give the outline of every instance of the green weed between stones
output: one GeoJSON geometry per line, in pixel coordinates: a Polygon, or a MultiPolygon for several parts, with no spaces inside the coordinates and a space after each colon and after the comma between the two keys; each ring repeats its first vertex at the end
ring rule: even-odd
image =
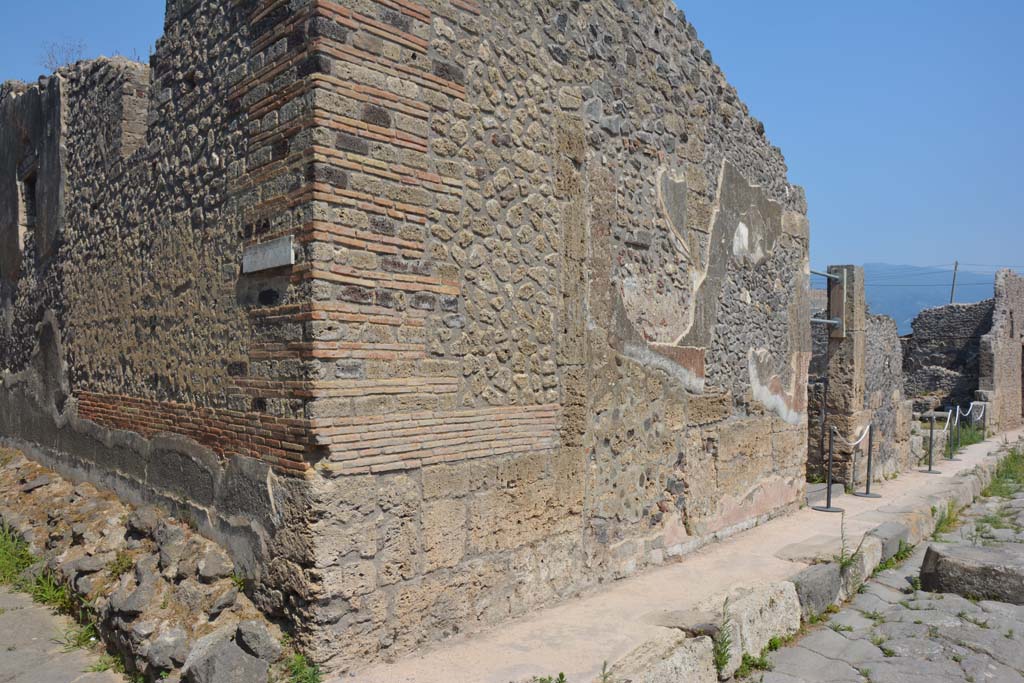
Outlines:
{"type": "Polygon", "coordinates": [[[72,615],[75,611],[75,602],[66,584],[50,571],[44,571],[36,576],[34,580],[25,582],[19,582],[14,585],[17,589],[28,593],[33,601],[51,608],[61,614],[72,615]]]}
{"type": "MultiPolygon", "coordinates": [[[[34,602],[48,607],[61,614],[69,615],[80,624],[65,631],[59,641],[66,651],[77,649],[90,649],[100,643],[94,608],[91,603],[77,599],[63,580],[55,573],[49,570],[34,572],[30,571],[39,561],[30,551],[28,544],[9,526],[0,523],[0,584],[29,595],[34,602]]],[[[108,661],[114,659],[106,655],[95,666],[112,666],[108,661]]],[[[134,683],[137,677],[128,679],[134,683]]]]}
{"type": "Polygon", "coordinates": [[[948,533],[955,529],[960,523],[959,514],[959,509],[955,500],[948,500],[945,509],[940,511],[933,534],[933,539],[938,540],[942,534],[948,533]]]}
{"type": "Polygon", "coordinates": [[[322,679],[322,675],[318,667],[308,661],[304,655],[296,653],[288,660],[288,672],[289,674],[288,683],[321,683],[322,679]]]}
{"type": "Polygon", "coordinates": [[[848,548],[845,530],[845,511],[841,515],[841,545],[840,554],[833,556],[834,560],[844,572],[855,564],[859,558],[862,551],[863,539],[858,547],[854,552],[850,553],[848,548]]]}
{"type": "Polygon", "coordinates": [[[985,525],[992,529],[1015,529],[1019,530],[1019,525],[1013,523],[1011,513],[1006,510],[1000,510],[995,513],[990,513],[978,518],[976,522],[977,525],[985,525]]]}
{"type": "Polygon", "coordinates": [[[237,572],[233,572],[229,577],[236,589],[240,592],[245,592],[247,585],[247,579],[237,572]]]}
{"type": "Polygon", "coordinates": [[[135,568],[135,560],[127,553],[122,551],[117,553],[116,557],[107,566],[107,570],[113,579],[117,579],[135,568]]]}
{"type": "Polygon", "coordinates": [[[734,676],[738,679],[742,679],[750,676],[755,671],[772,671],[773,665],[767,657],[767,647],[757,657],[744,653],[741,664],[734,676]]]}
{"type": "Polygon", "coordinates": [[[98,643],[99,639],[95,625],[90,623],[84,625],[74,626],[64,631],[61,643],[65,652],[68,652],[79,649],[89,649],[98,643]]]}
{"type": "Polygon", "coordinates": [[[22,581],[21,574],[33,565],[36,560],[30,552],[27,544],[11,529],[5,525],[0,525],[0,584],[14,587],[16,583],[22,581]]]}
{"type": "Polygon", "coordinates": [[[971,445],[979,443],[985,440],[985,435],[983,429],[972,424],[964,423],[961,428],[960,439],[960,443],[961,449],[971,445]]]}
{"type": "MultiPolygon", "coordinates": [[[[146,683],[146,677],[140,672],[130,673],[123,659],[119,656],[112,655],[108,653],[104,653],[96,662],[85,670],[87,672],[106,672],[108,671],[120,674],[126,677],[130,683],[146,683]]],[[[163,680],[169,678],[171,672],[167,671],[163,671],[158,675],[158,680],[163,680]]]]}
{"type": "Polygon", "coordinates": [[[14,530],[4,524],[0,526],[0,585],[6,585],[18,591],[26,593],[36,602],[49,607],[62,614],[73,614],[75,605],[72,596],[66,585],[54,574],[47,570],[32,575],[28,570],[39,561],[32,555],[26,542],[18,536],[14,530]]]}
{"type": "MultiPolygon", "coordinates": [[[[568,683],[564,673],[560,673],[556,676],[551,676],[539,677],[535,676],[531,679],[531,683],[568,683]]],[[[616,683],[609,668],[606,660],[602,665],[601,671],[596,680],[596,683],[616,683]]]]}
{"type": "Polygon", "coordinates": [[[863,613],[864,617],[869,619],[873,621],[875,625],[879,625],[885,623],[885,619],[884,615],[877,611],[867,611],[863,613]]]}
{"type": "Polygon", "coordinates": [[[731,620],[727,613],[728,599],[727,597],[723,603],[722,616],[722,623],[720,628],[713,638],[713,660],[717,671],[720,677],[727,667],[731,657],[732,636],[731,631],[731,620]]]}
{"type": "Polygon", "coordinates": [[[913,552],[914,546],[907,544],[902,538],[899,542],[899,548],[893,556],[879,563],[872,574],[876,575],[884,571],[895,568],[907,560],[913,552]]]}
{"type": "Polygon", "coordinates": [[[999,464],[991,482],[981,493],[986,497],[999,497],[1008,498],[1024,488],[1024,453],[1017,449],[1012,449],[999,464]]]}
{"type": "Polygon", "coordinates": [[[108,654],[103,654],[96,662],[86,669],[87,672],[105,672],[110,671],[121,674],[125,673],[125,668],[123,663],[120,659],[108,654]]]}
{"type": "Polygon", "coordinates": [[[968,614],[964,610],[957,613],[957,617],[982,629],[989,629],[990,627],[988,620],[981,620],[968,614]]]}

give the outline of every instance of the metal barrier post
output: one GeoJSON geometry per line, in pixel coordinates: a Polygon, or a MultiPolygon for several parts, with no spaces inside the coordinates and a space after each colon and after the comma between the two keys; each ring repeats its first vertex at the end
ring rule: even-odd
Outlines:
{"type": "Polygon", "coordinates": [[[864,493],[854,493],[855,496],[866,498],[881,498],[880,494],[871,494],[872,475],[873,447],[874,433],[875,429],[873,424],[869,425],[868,442],[868,451],[867,476],[866,489],[864,493]]]}
{"type": "Polygon", "coordinates": [[[956,450],[953,454],[954,458],[964,444],[962,437],[964,427],[964,423],[959,418],[959,414],[957,414],[956,421],[956,450]]]}
{"type": "Polygon", "coordinates": [[[819,454],[823,462],[825,458],[825,438],[827,415],[828,410],[827,401],[829,382],[827,377],[825,377],[822,384],[822,395],[821,400],[820,423],[819,454]]]}
{"type": "Polygon", "coordinates": [[[960,415],[959,407],[957,405],[954,409],[955,413],[953,418],[955,422],[953,428],[948,430],[947,434],[948,454],[947,461],[952,462],[958,462],[962,461],[956,455],[960,448],[960,441],[959,432],[961,423],[959,419],[960,415]]]}
{"type": "Polygon", "coordinates": [[[928,469],[920,472],[931,474],[941,474],[941,472],[933,469],[934,442],[935,420],[935,415],[933,413],[930,418],[929,444],[928,457],[928,469]]]}
{"type": "Polygon", "coordinates": [[[830,430],[829,437],[828,462],[828,470],[826,480],[827,490],[825,506],[815,506],[811,509],[818,511],[835,513],[840,512],[844,512],[842,508],[832,507],[833,464],[834,442],[835,429],[834,427],[830,430]]]}

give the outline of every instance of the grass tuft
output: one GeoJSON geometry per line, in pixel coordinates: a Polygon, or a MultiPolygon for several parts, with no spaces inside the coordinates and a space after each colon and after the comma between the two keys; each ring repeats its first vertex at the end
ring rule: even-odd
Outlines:
{"type": "Polygon", "coordinates": [[[1024,488],[1024,454],[1018,449],[1012,449],[998,465],[992,481],[982,492],[982,496],[1009,498],[1024,488]]]}
{"type": "Polygon", "coordinates": [[[105,672],[110,671],[116,673],[125,673],[125,668],[123,663],[120,659],[109,654],[103,654],[96,662],[86,669],[87,672],[105,672]]]}
{"type": "Polygon", "coordinates": [[[85,624],[87,625],[74,626],[64,631],[61,643],[65,652],[69,652],[81,649],[89,649],[95,645],[99,640],[96,628],[93,624],[85,624]]]}
{"type": "Polygon", "coordinates": [[[113,579],[118,579],[125,574],[134,569],[135,565],[135,561],[129,553],[121,551],[116,554],[115,559],[108,563],[107,570],[113,579]]]}
{"type": "Polygon", "coordinates": [[[47,606],[61,614],[73,614],[75,610],[75,601],[66,583],[49,571],[44,571],[36,576],[34,580],[27,586],[16,585],[16,587],[27,592],[35,602],[47,606]]]}
{"type": "Polygon", "coordinates": [[[744,653],[742,659],[741,666],[736,670],[735,679],[741,679],[749,677],[755,671],[771,671],[773,666],[767,655],[767,647],[759,656],[755,657],[749,654],[744,653]]]}
{"type": "Polygon", "coordinates": [[[14,586],[22,580],[22,574],[36,562],[36,558],[32,555],[26,542],[20,538],[16,532],[5,524],[0,526],[0,584],[14,586]]]}
{"type": "Polygon", "coordinates": [[[952,531],[960,524],[959,513],[959,509],[955,500],[948,500],[945,509],[940,511],[933,534],[933,539],[938,540],[941,535],[952,531]]]}
{"type": "MultiPolygon", "coordinates": [[[[304,655],[296,653],[292,656],[288,662],[288,672],[289,674],[288,683],[321,683],[322,679],[322,675],[318,667],[308,661],[304,655]]],[[[551,682],[551,678],[537,680],[551,682]]],[[[561,683],[564,683],[564,676],[561,676],[561,683]]]]}

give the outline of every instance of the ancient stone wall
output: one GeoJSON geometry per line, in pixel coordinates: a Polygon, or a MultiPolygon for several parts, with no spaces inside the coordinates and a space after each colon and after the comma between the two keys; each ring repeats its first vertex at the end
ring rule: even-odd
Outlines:
{"type": "Polygon", "coordinates": [[[988,427],[1001,432],[1021,426],[1024,407],[1022,401],[1024,365],[1022,365],[1022,334],[1021,325],[1024,320],[1024,278],[1009,270],[998,272],[995,279],[995,298],[991,330],[980,339],[979,400],[986,402],[989,410],[988,427]]]}
{"type": "Polygon", "coordinates": [[[965,409],[972,400],[979,386],[981,337],[992,328],[994,303],[992,299],[972,304],[955,304],[924,310],[912,322],[912,335],[903,339],[903,362],[906,395],[914,400],[916,410],[922,411],[958,404],[965,409]]]}
{"type": "MultiPolygon", "coordinates": [[[[332,178],[333,187],[403,201],[404,221],[384,221],[368,207],[326,209],[334,221],[414,238],[406,260],[335,246],[322,252],[330,271],[372,278],[378,295],[387,282],[419,283],[388,342],[407,355],[362,366],[366,396],[351,402],[321,400],[329,455],[318,469],[325,512],[314,531],[322,539],[325,603],[310,617],[322,626],[316,649],[338,662],[357,654],[365,659],[508,618],[602,580],[625,575],[797,503],[802,495],[805,416],[807,229],[802,195],[785,182],[785,168],[678,12],[661,3],[621,7],[605,1],[569,9],[545,2],[446,5],[438,1],[396,23],[402,34],[383,36],[369,25],[325,41],[324,117],[337,122],[359,117],[374,135],[332,124],[332,163],[349,170],[332,178]],[[431,76],[390,78],[353,61],[343,45],[357,45],[385,64],[426,51],[431,76]],[[436,175],[414,183],[412,168],[436,175]],[[384,389],[398,376],[403,390],[384,389]]],[[[369,296],[345,283],[333,286],[326,297],[369,296]]]]}
{"type": "Polygon", "coordinates": [[[848,442],[856,442],[870,425],[874,426],[872,464],[872,479],[877,480],[909,468],[914,462],[910,446],[912,407],[904,398],[901,343],[895,322],[890,317],[868,313],[863,287],[862,270],[858,268],[833,266],[829,272],[843,276],[842,285],[835,283],[833,297],[845,297],[845,306],[839,306],[837,301],[825,304],[826,310],[819,311],[814,317],[844,321],[840,327],[812,324],[812,356],[810,368],[807,474],[814,481],[824,481],[827,476],[829,433],[835,427],[833,476],[838,482],[862,484],[866,479],[869,441],[865,439],[855,448],[848,447],[848,442]],[[822,416],[826,404],[828,408],[823,424],[822,416]]]}
{"type": "Polygon", "coordinates": [[[910,448],[912,404],[904,399],[904,379],[902,369],[902,348],[895,321],[889,316],[867,314],[866,319],[865,368],[865,408],[873,413],[872,423],[875,427],[873,466],[873,475],[878,478],[907,470],[915,464],[910,448]]]}
{"type": "Polygon", "coordinates": [[[36,455],[123,492],[199,512],[201,529],[229,542],[237,563],[255,576],[257,605],[284,611],[314,658],[338,670],[500,621],[677,555],[796,506],[803,499],[810,339],[807,323],[807,219],[803,192],[788,183],[782,154],[770,144],[682,15],[669,3],[452,2],[175,0],[150,69],[116,60],[80,65],[3,101],[3,116],[52,91],[68,157],[61,163],[62,221],[51,258],[38,260],[33,236],[26,238],[20,274],[6,280],[1,432],[43,445],[36,455]],[[147,104],[145,143],[137,141],[141,97],[147,104]]]}
{"type": "MultiPolygon", "coordinates": [[[[818,480],[825,472],[824,459],[827,455],[827,441],[822,441],[822,412],[825,393],[825,385],[828,375],[828,354],[829,326],[819,323],[810,325],[812,351],[808,375],[808,450],[807,473],[809,480],[818,480]]],[[[813,290],[809,291],[811,316],[818,319],[828,319],[828,290],[813,290]]]]}
{"type": "MultiPolygon", "coordinates": [[[[282,392],[273,385],[286,368],[256,363],[263,346],[281,343],[284,334],[268,330],[261,317],[263,301],[294,298],[303,285],[277,270],[274,290],[262,276],[240,277],[243,247],[264,225],[293,226],[303,217],[304,205],[280,199],[291,184],[304,182],[304,174],[278,178],[261,170],[256,160],[273,145],[290,144],[291,133],[272,141],[258,138],[256,122],[293,118],[301,108],[297,102],[282,114],[274,107],[277,84],[264,75],[260,97],[237,95],[237,82],[247,74],[254,44],[292,12],[224,0],[172,0],[168,5],[165,33],[149,66],[118,59],[77,63],[34,85],[7,84],[0,105],[0,240],[5,246],[0,301],[4,323],[0,336],[0,434],[36,444],[29,452],[66,474],[102,483],[133,502],[159,502],[194,520],[202,531],[227,545],[255,586],[273,586],[259,598],[279,610],[295,592],[289,582],[269,578],[278,562],[283,576],[295,575],[295,563],[309,564],[306,546],[282,531],[305,514],[302,482],[286,474],[308,468],[307,454],[313,451],[303,397],[282,392]],[[26,207],[35,207],[31,228],[24,230],[26,207]]],[[[297,79],[298,67],[274,74],[287,84],[297,79]]],[[[302,330],[289,330],[300,343],[302,330]]]]}

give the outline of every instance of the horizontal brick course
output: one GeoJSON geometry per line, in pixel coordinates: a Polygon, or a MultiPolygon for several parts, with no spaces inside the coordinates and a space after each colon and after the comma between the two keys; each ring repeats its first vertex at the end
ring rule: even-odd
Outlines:
{"type": "Polygon", "coordinates": [[[256,458],[268,462],[281,472],[302,473],[310,468],[305,458],[315,448],[312,443],[309,421],[275,417],[261,413],[249,413],[163,401],[156,401],[134,397],[88,392],[78,394],[79,416],[109,428],[132,431],[150,437],[163,432],[188,436],[221,456],[238,455],[256,458]]]}

